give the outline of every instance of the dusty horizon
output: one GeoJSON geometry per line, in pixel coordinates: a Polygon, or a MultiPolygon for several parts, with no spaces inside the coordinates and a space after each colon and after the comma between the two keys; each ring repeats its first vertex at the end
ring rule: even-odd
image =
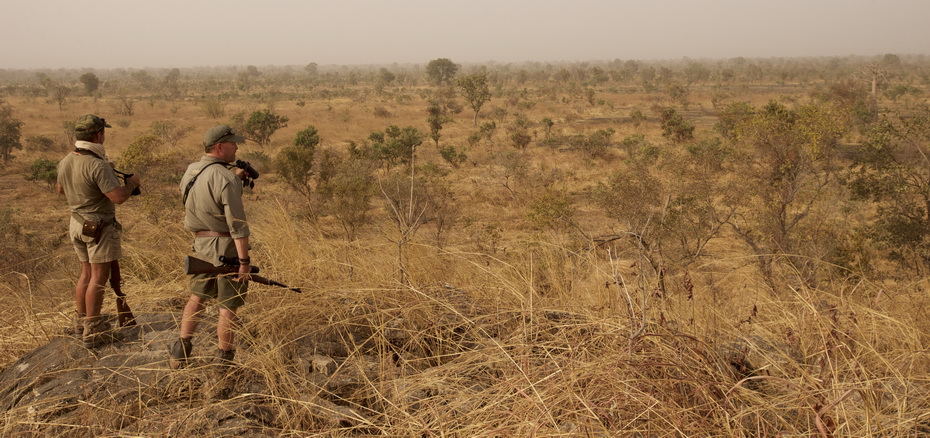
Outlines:
{"type": "Polygon", "coordinates": [[[424,64],[435,58],[448,58],[459,64],[543,62],[577,62],[622,59],[648,60],[754,58],[790,58],[929,54],[925,41],[930,40],[930,28],[921,22],[930,12],[930,2],[915,0],[821,0],[814,2],[787,0],[774,5],[730,0],[663,0],[642,4],[596,0],[580,0],[569,5],[551,0],[494,2],[490,0],[435,2],[412,0],[388,3],[357,0],[334,2],[283,0],[267,4],[230,0],[220,6],[210,2],[170,0],[154,3],[136,3],[102,0],[89,8],[70,2],[55,0],[47,2],[21,2],[5,5],[7,17],[16,17],[0,30],[0,37],[17,43],[0,47],[0,69],[138,68],[187,68],[250,65],[262,66],[319,65],[351,65],[424,64]]]}

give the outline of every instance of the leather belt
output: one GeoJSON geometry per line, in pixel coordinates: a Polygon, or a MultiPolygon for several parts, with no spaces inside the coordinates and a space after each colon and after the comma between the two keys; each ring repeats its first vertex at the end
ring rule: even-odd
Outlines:
{"type": "Polygon", "coordinates": [[[197,231],[194,233],[196,237],[231,237],[231,234],[227,232],[219,232],[207,230],[203,230],[201,231],[197,231]]]}

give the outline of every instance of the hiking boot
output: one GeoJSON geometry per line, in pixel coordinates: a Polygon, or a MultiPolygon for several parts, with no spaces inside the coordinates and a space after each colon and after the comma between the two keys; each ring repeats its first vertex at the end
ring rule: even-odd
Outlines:
{"type": "Polygon", "coordinates": [[[222,370],[227,370],[233,367],[235,364],[233,361],[235,357],[236,350],[227,350],[217,349],[216,353],[216,357],[214,363],[220,366],[222,370]]]}
{"type": "Polygon", "coordinates": [[[105,317],[101,315],[84,317],[83,322],[83,329],[82,338],[84,347],[90,349],[112,342],[116,339],[111,329],[112,327],[105,317]]]}
{"type": "Polygon", "coordinates": [[[68,334],[76,337],[80,340],[82,338],[84,329],[83,324],[84,319],[86,315],[82,313],[75,312],[72,323],[70,327],[66,327],[64,331],[68,334]]]}
{"type": "Polygon", "coordinates": [[[169,367],[172,369],[179,369],[186,366],[191,355],[192,349],[192,342],[191,338],[179,338],[172,346],[169,351],[170,355],[169,362],[169,367]]]}

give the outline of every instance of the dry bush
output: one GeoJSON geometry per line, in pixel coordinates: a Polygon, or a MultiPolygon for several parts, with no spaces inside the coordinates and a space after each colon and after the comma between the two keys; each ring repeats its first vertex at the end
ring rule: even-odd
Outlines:
{"type": "MultiPolygon", "coordinates": [[[[432,202],[424,213],[421,232],[410,234],[398,259],[396,209],[411,211],[409,176],[405,171],[389,198],[378,196],[375,165],[340,154],[348,142],[360,142],[385,124],[371,114],[363,75],[335,86],[314,82],[312,90],[294,81],[295,95],[247,95],[223,81],[187,85],[201,96],[222,96],[221,107],[252,112],[260,101],[305,99],[305,106],[278,105],[275,111],[295,122],[274,134],[288,139],[309,122],[330,142],[315,154],[309,189],[321,197],[316,221],[304,221],[306,208],[275,170],[265,171],[245,197],[252,230],[253,259],[266,276],[303,289],[304,294],[256,285],[240,315],[238,369],[223,379],[213,378],[207,365],[172,373],[159,361],[150,365],[74,363],[80,373],[103,373],[110,377],[88,387],[87,397],[61,396],[2,411],[0,435],[182,436],[261,435],[290,436],[920,436],[929,432],[930,366],[925,354],[928,303],[925,279],[902,273],[865,239],[858,240],[836,222],[864,223],[874,209],[842,206],[843,191],[833,186],[801,232],[810,237],[799,251],[780,258],[767,278],[755,263],[760,256],[731,230],[715,228],[735,201],[721,188],[747,185],[731,172],[742,158],[727,139],[717,141],[701,108],[711,108],[716,85],[690,85],[688,120],[694,121],[694,140],[675,144],[638,110],[668,97],[643,92],[641,78],[626,84],[590,85],[593,75],[560,66],[550,77],[526,78],[518,90],[503,78],[486,114],[494,120],[473,131],[468,113],[443,129],[444,144],[470,144],[469,157],[454,168],[434,148],[416,148],[414,197],[432,202]],[[588,155],[514,142],[546,127],[534,122],[552,116],[560,133],[602,133],[588,155]],[[851,270],[851,258],[869,256],[870,270],[851,270]],[[606,160],[616,141],[625,160],[606,160]],[[159,379],[138,379],[139,373],[157,373],[159,379]],[[838,241],[848,253],[831,252],[838,241]]],[[[123,286],[136,313],[156,316],[168,328],[147,339],[165,344],[176,332],[174,320],[187,296],[187,281],[178,264],[191,245],[189,233],[183,229],[177,184],[181,173],[203,150],[176,121],[160,138],[145,130],[155,122],[184,118],[200,134],[219,119],[193,100],[178,99],[175,108],[147,107],[108,132],[107,152],[143,175],[143,194],[117,208],[124,231],[123,286]]],[[[0,219],[0,235],[5,243],[0,291],[10,304],[0,311],[0,364],[8,368],[26,352],[55,340],[70,319],[77,265],[64,237],[66,212],[61,198],[21,179],[26,167],[13,164],[0,182],[0,201],[16,209],[0,219]]],[[[400,126],[420,126],[431,91],[413,79],[400,86],[391,117],[400,126]]],[[[39,117],[44,104],[24,95],[10,99],[22,113],[25,138],[60,129],[60,121],[39,117]]],[[[794,98],[803,86],[773,87],[732,89],[733,95],[757,105],[781,94],[794,98]]],[[[91,98],[71,97],[69,111],[99,112],[91,98]]],[[[249,81],[251,94],[273,86],[270,73],[249,81]]],[[[210,348],[213,336],[207,326],[198,331],[197,341],[210,348]]],[[[125,357],[100,349],[99,360],[120,361],[125,357]]],[[[26,150],[20,164],[41,157],[38,151],[26,150]]],[[[152,347],[144,354],[163,359],[165,349],[152,347]]],[[[114,309],[109,292],[103,308],[114,309]]]]}

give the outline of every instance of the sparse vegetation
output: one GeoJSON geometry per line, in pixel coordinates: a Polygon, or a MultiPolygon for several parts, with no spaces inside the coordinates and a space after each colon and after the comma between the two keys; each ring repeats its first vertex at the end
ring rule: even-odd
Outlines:
{"type": "MultiPolygon", "coordinates": [[[[0,178],[1,293],[8,302],[0,312],[0,435],[7,436],[800,436],[922,436],[930,433],[930,376],[927,278],[930,262],[927,227],[928,63],[922,56],[834,58],[635,61],[459,66],[442,57],[429,65],[264,67],[92,71],[100,85],[91,93],[82,77],[88,70],[28,72],[1,70],[4,174],[0,178]],[[175,262],[191,248],[178,199],[179,175],[202,154],[201,133],[231,115],[251,140],[238,151],[263,173],[245,199],[252,235],[252,258],[266,276],[303,289],[303,294],[256,284],[241,312],[236,370],[221,377],[205,356],[183,371],[169,371],[164,362],[188,280],[175,262]],[[73,114],[95,113],[108,119],[107,154],[123,169],[141,174],[143,193],[117,208],[124,231],[123,287],[144,329],[119,329],[120,341],[90,354],[71,339],[58,335],[73,311],[74,258],[64,241],[66,206],[50,185],[61,142],[73,143],[73,114]],[[459,79],[483,74],[490,94],[477,113],[459,79]],[[47,87],[56,83],[84,85],[86,93],[71,93],[60,112],[47,87]],[[871,83],[859,76],[881,66],[894,66],[895,74],[871,83]],[[265,128],[243,129],[256,113],[265,128]]],[[[207,334],[195,337],[195,354],[209,356],[215,341],[207,334]]]]}

